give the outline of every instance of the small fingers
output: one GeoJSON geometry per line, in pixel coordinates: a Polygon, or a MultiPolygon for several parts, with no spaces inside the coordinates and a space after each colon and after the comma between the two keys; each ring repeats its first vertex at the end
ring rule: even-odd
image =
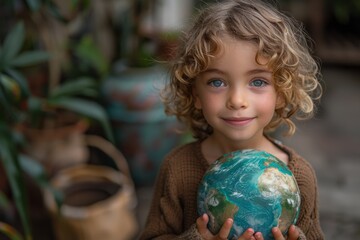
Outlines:
{"type": "Polygon", "coordinates": [[[234,221],[230,218],[228,218],[224,223],[219,232],[217,236],[218,236],[219,239],[227,239],[231,229],[233,222],[234,221]]]}
{"type": "Polygon", "coordinates": [[[297,240],[299,238],[300,234],[299,230],[293,225],[291,225],[288,231],[288,236],[287,240],[297,240]]]}
{"type": "Polygon", "coordinates": [[[252,228],[248,228],[238,239],[239,240],[255,240],[255,237],[253,236],[254,234],[254,230],[252,228]]]}
{"type": "Polygon", "coordinates": [[[284,235],[283,237],[282,233],[278,227],[274,227],[273,229],[272,227],[272,232],[275,240],[285,240],[284,235]]]}
{"type": "Polygon", "coordinates": [[[199,232],[203,239],[212,239],[227,240],[229,233],[230,233],[233,222],[234,221],[230,218],[227,219],[224,223],[219,232],[216,236],[213,236],[209,230],[208,231],[207,225],[209,221],[209,218],[207,214],[203,214],[202,216],[198,217],[198,219],[196,221],[196,226],[199,232]]]}
{"type": "Polygon", "coordinates": [[[263,236],[261,232],[256,232],[254,235],[256,240],[264,240],[263,236]]]}
{"type": "Polygon", "coordinates": [[[199,217],[196,221],[196,225],[199,233],[202,235],[207,233],[208,231],[207,226],[207,222],[208,224],[209,219],[207,214],[203,214],[203,215],[199,217]]]}

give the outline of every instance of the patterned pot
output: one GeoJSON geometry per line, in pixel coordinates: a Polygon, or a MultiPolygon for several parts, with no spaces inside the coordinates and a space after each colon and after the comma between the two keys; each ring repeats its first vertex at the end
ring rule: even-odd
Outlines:
{"type": "Polygon", "coordinates": [[[175,118],[167,117],[164,112],[164,108],[159,95],[167,76],[165,69],[158,66],[145,68],[130,68],[120,72],[106,80],[103,85],[102,92],[105,101],[105,105],[113,125],[117,146],[125,156],[129,163],[130,169],[136,185],[150,185],[153,183],[162,160],[167,153],[174,147],[180,143],[181,138],[177,131],[180,127],[175,118]]]}

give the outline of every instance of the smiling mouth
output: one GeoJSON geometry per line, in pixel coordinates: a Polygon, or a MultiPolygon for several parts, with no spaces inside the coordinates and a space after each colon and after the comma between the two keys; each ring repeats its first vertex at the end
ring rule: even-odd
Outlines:
{"type": "Polygon", "coordinates": [[[255,119],[254,117],[251,117],[247,118],[223,118],[223,120],[227,123],[231,125],[239,126],[243,126],[248,124],[249,123],[254,119],[255,119]]]}

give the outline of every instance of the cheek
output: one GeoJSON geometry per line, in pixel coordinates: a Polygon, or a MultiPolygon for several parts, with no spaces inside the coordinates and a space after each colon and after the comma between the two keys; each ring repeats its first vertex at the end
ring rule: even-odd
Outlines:
{"type": "Polygon", "coordinates": [[[204,93],[199,93],[195,98],[195,107],[200,110],[201,109],[204,115],[211,114],[216,114],[217,111],[222,108],[222,101],[215,95],[208,94],[204,93]]]}
{"type": "Polygon", "coordinates": [[[262,112],[274,112],[277,106],[277,100],[276,96],[273,96],[269,95],[268,97],[260,98],[263,100],[259,101],[261,99],[258,99],[257,104],[256,103],[258,109],[262,112]]]}

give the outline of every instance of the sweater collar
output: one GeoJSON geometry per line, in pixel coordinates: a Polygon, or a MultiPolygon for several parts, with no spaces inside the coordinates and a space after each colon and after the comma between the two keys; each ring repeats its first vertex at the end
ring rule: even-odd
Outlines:
{"type": "MultiPolygon", "coordinates": [[[[288,154],[289,158],[288,167],[291,171],[293,170],[295,165],[296,155],[294,151],[290,148],[284,145],[283,144],[282,142],[276,139],[266,136],[271,142],[287,154],[288,154]]],[[[202,140],[198,140],[195,144],[195,152],[196,158],[200,160],[201,166],[203,166],[204,170],[208,169],[210,165],[206,159],[205,158],[204,154],[202,153],[201,146],[202,140]]]]}

